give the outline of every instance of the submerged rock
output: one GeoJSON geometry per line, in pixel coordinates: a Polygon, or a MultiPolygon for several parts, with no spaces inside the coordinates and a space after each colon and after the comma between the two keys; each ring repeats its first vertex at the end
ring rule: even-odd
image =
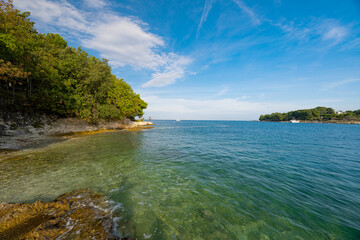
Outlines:
{"type": "Polygon", "coordinates": [[[6,203],[0,203],[0,239],[120,239],[113,234],[113,221],[110,214],[109,205],[101,194],[95,192],[88,189],[82,189],[62,195],[52,202],[46,202],[38,201],[34,203],[16,203],[12,204],[6,203]]]}

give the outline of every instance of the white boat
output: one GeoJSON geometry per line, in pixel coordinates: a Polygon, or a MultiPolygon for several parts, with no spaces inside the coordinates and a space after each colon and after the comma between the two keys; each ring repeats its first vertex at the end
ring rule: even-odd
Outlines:
{"type": "Polygon", "coordinates": [[[294,120],[290,120],[290,123],[300,123],[300,121],[298,120],[292,119],[294,120]]]}
{"type": "Polygon", "coordinates": [[[177,123],[178,122],[182,121],[180,119],[176,119],[177,123]]]}

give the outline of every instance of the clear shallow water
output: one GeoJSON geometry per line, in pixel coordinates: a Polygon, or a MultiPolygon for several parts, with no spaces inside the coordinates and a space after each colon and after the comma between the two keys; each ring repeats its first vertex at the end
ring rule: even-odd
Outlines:
{"type": "Polygon", "coordinates": [[[211,121],[155,121],[156,127],[148,131],[138,132],[111,132],[75,138],[38,149],[19,152],[0,161],[0,201],[15,202],[32,202],[39,199],[52,200],[62,193],[85,187],[90,187],[107,195],[111,200],[119,234],[141,239],[360,239],[360,125],[309,124],[211,121]]]}

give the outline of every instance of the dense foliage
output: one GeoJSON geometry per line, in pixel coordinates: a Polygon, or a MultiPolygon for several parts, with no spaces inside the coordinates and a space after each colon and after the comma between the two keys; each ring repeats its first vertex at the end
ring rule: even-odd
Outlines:
{"type": "Polygon", "coordinates": [[[30,12],[21,12],[13,7],[12,0],[6,1],[0,0],[0,93],[1,107],[9,110],[31,108],[44,112],[66,117],[77,117],[94,122],[100,119],[121,119],[125,117],[133,119],[137,116],[141,117],[147,105],[131,88],[123,79],[118,79],[113,75],[106,59],[101,60],[90,55],[80,48],[76,49],[68,46],[67,42],[58,34],[42,34],[37,32],[29,18],[30,12]]]}
{"type": "Polygon", "coordinates": [[[320,121],[339,120],[344,121],[342,120],[349,121],[356,120],[360,121],[360,110],[352,111],[340,112],[336,112],[331,108],[321,107],[317,107],[312,109],[306,109],[288,112],[289,113],[280,113],[276,112],[271,114],[261,115],[259,119],[261,121],[289,121],[293,119],[307,121],[320,121]]]}

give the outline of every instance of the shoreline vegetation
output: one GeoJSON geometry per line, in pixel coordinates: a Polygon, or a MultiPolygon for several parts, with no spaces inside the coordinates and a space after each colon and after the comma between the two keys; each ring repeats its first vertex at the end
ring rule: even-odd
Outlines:
{"type": "Polygon", "coordinates": [[[123,79],[119,79],[113,74],[107,59],[98,59],[80,48],[69,47],[67,42],[58,34],[49,33],[45,34],[39,33],[34,27],[35,23],[30,20],[30,12],[22,12],[14,7],[12,0],[0,0],[0,137],[0,149],[17,149],[31,146],[39,142],[48,141],[50,136],[57,135],[70,135],[76,132],[83,132],[118,129],[139,129],[151,123],[139,123],[134,120],[143,116],[147,103],[143,101],[123,79]]]}
{"type": "Polygon", "coordinates": [[[0,0],[0,115],[6,121],[12,117],[12,113],[21,113],[25,115],[43,114],[60,118],[77,118],[93,124],[105,121],[118,121],[124,119],[134,120],[143,116],[143,110],[147,107],[147,103],[143,101],[123,79],[119,79],[113,74],[107,59],[99,59],[89,54],[80,47],[76,48],[68,46],[67,42],[58,34],[49,33],[45,34],[39,33],[34,27],[34,23],[30,19],[30,13],[15,9],[11,0],[6,1],[0,0]]]}
{"type": "Polygon", "coordinates": [[[266,122],[289,122],[292,120],[298,121],[304,123],[323,123],[346,124],[360,124],[360,110],[351,111],[349,110],[344,112],[342,111],[336,111],[332,108],[322,107],[318,107],[311,109],[303,109],[289,112],[285,113],[280,113],[278,112],[270,114],[262,115],[259,117],[259,121],[266,122]]]}

